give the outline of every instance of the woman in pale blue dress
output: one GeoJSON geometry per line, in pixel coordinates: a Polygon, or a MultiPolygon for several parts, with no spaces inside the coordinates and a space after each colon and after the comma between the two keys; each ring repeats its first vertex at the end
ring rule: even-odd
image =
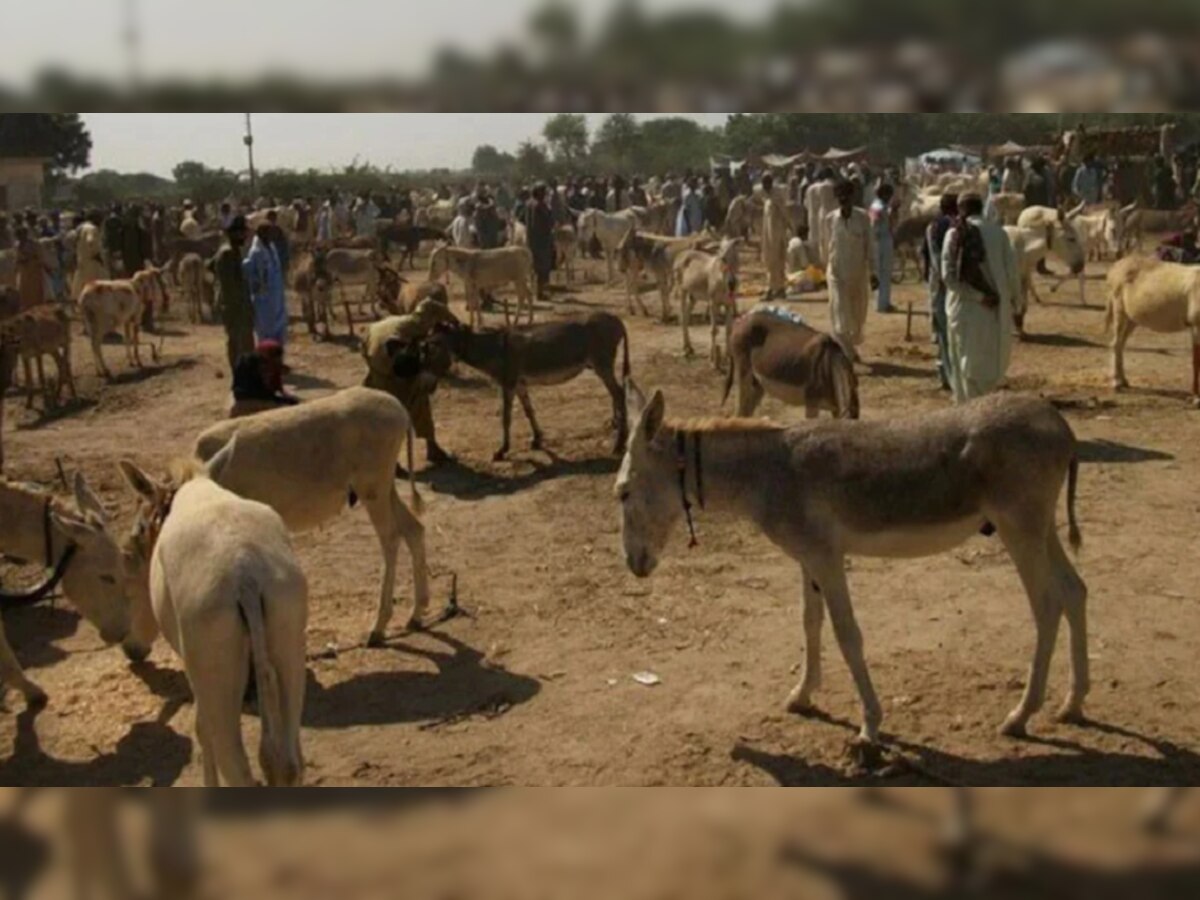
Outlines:
{"type": "Polygon", "coordinates": [[[258,228],[251,247],[243,263],[243,271],[250,290],[254,313],[256,337],[258,341],[275,341],[282,346],[286,344],[288,320],[283,270],[278,253],[268,238],[269,226],[263,225],[258,228]]]}

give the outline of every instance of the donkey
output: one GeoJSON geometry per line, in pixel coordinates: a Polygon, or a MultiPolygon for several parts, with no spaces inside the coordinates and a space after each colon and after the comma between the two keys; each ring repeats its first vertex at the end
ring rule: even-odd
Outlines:
{"type": "Polygon", "coordinates": [[[613,454],[623,452],[627,436],[626,397],[623,382],[630,374],[629,343],[624,323],[616,316],[603,311],[511,330],[474,330],[460,323],[443,323],[438,326],[433,339],[465,364],[485,374],[501,388],[503,443],[492,459],[503,460],[509,452],[513,397],[519,398],[533,433],[532,449],[543,449],[544,436],[536,419],[528,391],[528,385],[556,385],[568,382],[590,367],[600,379],[612,397],[613,418],[617,434],[613,454]],[[624,345],[622,380],[617,379],[615,371],[617,352],[624,345]]]}
{"type": "Polygon", "coordinates": [[[816,418],[822,410],[828,410],[838,418],[858,419],[860,409],[857,380],[852,363],[839,343],[831,337],[813,329],[799,316],[786,308],[759,305],[736,320],[732,327],[729,340],[730,365],[726,377],[722,405],[727,401],[733,385],[737,384],[737,417],[753,416],[765,393],[789,405],[804,406],[808,419],[816,418]]]}
{"type": "Polygon", "coordinates": [[[614,490],[622,508],[622,540],[627,567],[640,579],[653,574],[675,523],[684,515],[691,525],[692,507],[721,509],[749,518],[801,568],[806,647],[804,676],[787,700],[788,711],[809,713],[821,677],[820,644],[825,609],[860,696],[863,718],[860,740],[876,743],[883,714],[863,656],[863,640],[854,616],[845,570],[846,556],[915,557],[945,552],[977,533],[997,530],[1022,578],[1034,615],[1037,641],[1025,694],[1000,729],[1008,736],[1024,736],[1029,718],[1043,706],[1050,661],[1063,612],[1070,626],[1072,680],[1059,720],[1079,723],[1089,685],[1086,622],[1086,587],[1067,557],[1055,528],[1055,506],[1065,480],[1071,547],[1082,544],[1074,507],[1078,469],[1076,438],[1064,418],[1046,401],[995,394],[961,406],[909,420],[811,423],[788,429],[752,419],[668,424],[661,391],[645,404],[635,387],[631,392],[636,421],[614,490]]]}
{"type": "Polygon", "coordinates": [[[673,266],[673,280],[680,294],[681,324],[685,356],[692,357],[694,353],[690,338],[690,320],[693,307],[700,300],[707,300],[711,342],[710,357],[717,369],[721,369],[721,353],[717,344],[717,332],[720,325],[725,325],[725,352],[728,356],[732,323],[737,316],[738,254],[742,242],[741,238],[722,240],[715,255],[696,249],[683,250],[675,259],[673,266]]]}
{"type": "MultiPolygon", "coordinates": [[[[130,611],[125,589],[125,571],[119,545],[109,532],[107,513],[80,473],[76,474],[73,486],[76,509],[71,509],[46,494],[0,479],[0,552],[9,557],[42,564],[53,573],[43,585],[23,595],[0,592],[0,608],[37,602],[61,583],[66,596],[97,629],[106,644],[121,642],[130,630],[130,611]]],[[[0,681],[18,688],[29,706],[41,706],[48,700],[44,691],[25,676],[6,638],[0,618],[0,681]]]]}
{"type": "Polygon", "coordinates": [[[1200,268],[1143,257],[1124,257],[1113,265],[1107,276],[1108,298],[1106,326],[1112,337],[1112,381],[1115,391],[1127,388],[1124,363],[1125,346],[1131,334],[1139,326],[1158,333],[1190,332],[1192,343],[1192,386],[1193,404],[1200,409],[1200,268]]]}
{"type": "Polygon", "coordinates": [[[252,665],[263,719],[259,759],[268,786],[295,786],[302,782],[303,766],[299,735],[306,676],[305,637],[307,618],[307,585],[281,517],[267,505],[243,499],[213,482],[237,453],[237,435],[204,466],[191,465],[167,482],[157,482],[128,460],[120,462],[122,474],[144,503],[127,554],[133,588],[151,608],[168,643],[181,658],[196,704],[196,730],[202,752],[205,787],[255,785],[242,741],[240,721],[243,694],[252,665]]]}
{"type": "MultiPolygon", "coordinates": [[[[193,454],[202,462],[209,460],[238,434],[238,451],[215,478],[221,486],[245,498],[265,503],[277,511],[291,531],[307,531],[320,527],[360,501],[365,506],[380,544],[384,569],[375,624],[367,639],[370,646],[381,646],[393,612],[397,554],[401,539],[407,544],[412,560],[415,595],[408,628],[420,628],[430,598],[421,500],[413,480],[413,437],[410,418],[400,402],[385,392],[357,386],[310,402],[216,424],[197,437],[193,454]],[[411,499],[409,506],[402,502],[395,489],[396,461],[406,445],[411,499]]],[[[134,609],[133,633],[125,649],[133,658],[144,658],[157,631],[144,606],[134,609]]]]}

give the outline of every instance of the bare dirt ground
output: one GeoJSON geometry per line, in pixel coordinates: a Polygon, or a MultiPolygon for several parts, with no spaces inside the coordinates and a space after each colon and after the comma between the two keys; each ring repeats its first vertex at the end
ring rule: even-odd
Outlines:
{"type": "MultiPolygon", "coordinates": [[[[784,714],[783,701],[798,679],[802,650],[798,571],[747,524],[701,513],[697,550],[679,533],[656,576],[643,583],[626,572],[620,553],[606,393],[590,373],[561,388],[535,389],[533,398],[552,453],[529,452],[527,426],[517,413],[511,462],[490,462],[499,441],[499,397],[484,379],[464,369],[434,400],[440,435],[459,465],[421,472],[436,603],[445,602],[455,573],[460,601],[469,614],[422,634],[396,634],[386,649],[361,649],[375,600],[381,562],[372,530],[360,509],[295,542],[311,588],[310,654],[338,645],[339,654],[311,661],[303,738],[309,783],[320,785],[838,785],[856,782],[843,753],[859,718],[856,695],[828,629],[821,719],[784,714]],[[645,688],[630,677],[646,669],[662,682],[645,688]]],[[[1029,313],[1030,340],[1016,347],[1008,387],[1050,397],[1065,411],[1084,446],[1079,509],[1086,544],[1078,566],[1089,587],[1094,682],[1088,727],[1057,726],[1048,715],[1066,687],[1065,645],[1055,654],[1048,711],[1035,719],[1027,742],[1000,738],[995,731],[1020,694],[1033,642],[1033,624],[1015,571],[997,540],[978,537],[949,555],[914,561],[852,560],[851,585],[872,671],[885,708],[884,730],[924,771],[898,774],[895,784],[1120,785],[1200,782],[1200,598],[1193,540],[1200,496],[1189,476],[1200,461],[1200,416],[1189,404],[1187,338],[1136,333],[1127,362],[1134,390],[1118,396],[1107,387],[1101,266],[1092,266],[1085,309],[1070,284],[1029,313]]],[[[9,640],[52,702],[40,715],[23,714],[17,694],[0,715],[0,784],[196,784],[200,774],[192,743],[193,713],[180,665],[161,640],[148,664],[134,669],[61,602],[8,615],[9,640]]],[[[222,331],[169,319],[162,365],[127,374],[119,346],[106,347],[119,379],[100,383],[82,339],[74,349],[83,401],[59,416],[41,417],[10,396],[6,440],[10,477],[54,485],[57,459],[85,473],[125,527],[134,504],[114,465],[124,455],[159,471],[228,407],[222,331]]],[[[914,342],[904,341],[905,316],[871,314],[864,356],[873,370],[861,380],[864,418],[919,415],[949,402],[936,386],[926,318],[917,317],[914,342]]],[[[669,415],[717,414],[722,381],[705,357],[707,325],[692,326],[702,358],[684,360],[678,326],[628,318],[635,379],[666,392],[669,415]]],[[[360,382],[365,366],[348,341],[315,343],[297,325],[289,353],[299,394],[310,398],[360,382]]],[[[541,317],[602,308],[625,312],[622,291],[598,285],[602,266],[588,263],[589,279],[538,310],[541,317]]],[[[829,325],[825,297],[817,293],[794,305],[819,328],[829,325]]],[[[742,292],[747,306],[762,288],[760,266],[750,261],[742,292]]],[[[402,552],[398,624],[412,595],[407,556],[402,552]]],[[[804,413],[768,401],[762,411],[785,422],[802,422],[804,413]]],[[[925,309],[925,290],[909,281],[895,298],[925,309]]]]}

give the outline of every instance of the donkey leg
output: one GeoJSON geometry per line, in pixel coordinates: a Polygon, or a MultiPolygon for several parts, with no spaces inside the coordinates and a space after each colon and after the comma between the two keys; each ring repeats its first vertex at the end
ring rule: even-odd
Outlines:
{"type": "Polygon", "coordinates": [[[7,684],[11,685],[21,692],[25,699],[27,705],[31,707],[39,707],[47,703],[47,696],[43,690],[26,677],[21,666],[7,640],[2,619],[0,619],[0,685],[7,684]]]}
{"type": "Polygon", "coordinates": [[[883,716],[882,709],[870,677],[863,653],[863,638],[854,614],[844,569],[844,559],[837,558],[811,566],[818,588],[824,597],[839,647],[855,682],[861,700],[863,717],[860,739],[868,743],[876,743],[883,716]]]}
{"type": "Polygon", "coordinates": [[[824,621],[825,611],[824,600],[807,570],[802,567],[803,593],[804,610],[803,619],[805,638],[805,667],[803,679],[793,690],[787,701],[787,711],[794,713],[807,713],[813,710],[812,695],[821,685],[821,633],[824,621]]]}
{"type": "Polygon", "coordinates": [[[516,392],[532,431],[533,435],[531,445],[532,449],[539,450],[543,448],[543,434],[537,422],[527,386],[521,382],[516,388],[516,392]]]}
{"type": "Polygon", "coordinates": [[[1036,628],[1035,648],[1025,691],[1019,704],[1007,717],[1001,729],[1002,734],[1012,737],[1025,736],[1028,719],[1041,708],[1044,702],[1049,667],[1062,615],[1062,608],[1052,580],[1054,573],[1047,549],[1045,521],[1018,523],[1002,520],[996,523],[1001,537],[1013,559],[1027,593],[1036,628]]]}
{"type": "Polygon", "coordinates": [[[506,457],[510,447],[510,438],[513,395],[513,390],[508,387],[502,387],[502,445],[493,456],[493,461],[499,461],[506,457]]]}
{"type": "Polygon", "coordinates": [[[1112,359],[1112,383],[1115,390],[1120,390],[1128,387],[1124,365],[1124,351],[1128,339],[1137,326],[1125,315],[1119,307],[1114,313],[1116,320],[1114,324],[1114,334],[1111,347],[1112,359]]]}
{"type": "Polygon", "coordinates": [[[686,292],[681,292],[680,301],[681,310],[680,317],[683,340],[683,350],[685,358],[690,358],[694,356],[695,352],[690,339],[690,322],[693,302],[690,294],[686,292]]]}
{"type": "Polygon", "coordinates": [[[1065,613],[1070,633],[1071,681],[1069,693],[1057,716],[1060,722],[1080,723],[1084,720],[1084,703],[1090,687],[1087,627],[1087,607],[1088,589],[1069,559],[1056,532],[1052,531],[1048,543],[1048,550],[1053,571],[1053,582],[1059,593],[1059,603],[1065,613]]]}
{"type": "Polygon", "coordinates": [[[412,561],[414,585],[414,602],[412,612],[407,623],[408,629],[418,629],[423,627],[423,621],[430,601],[429,574],[426,553],[424,525],[393,489],[391,493],[391,504],[393,511],[393,517],[400,536],[407,546],[412,561]]]}
{"type": "Polygon", "coordinates": [[[394,494],[394,488],[362,499],[366,508],[379,541],[383,557],[384,569],[375,624],[368,636],[368,646],[377,647],[383,645],[386,630],[393,613],[397,558],[400,540],[400,528],[395,515],[396,510],[390,494],[394,494]]]}

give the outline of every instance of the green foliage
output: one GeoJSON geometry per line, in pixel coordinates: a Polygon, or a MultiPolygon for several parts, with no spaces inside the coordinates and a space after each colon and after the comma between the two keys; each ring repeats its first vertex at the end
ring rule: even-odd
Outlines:
{"type": "Polygon", "coordinates": [[[72,192],[78,205],[82,207],[95,207],[108,206],[115,202],[130,200],[136,198],[153,199],[165,202],[180,199],[178,187],[174,182],[149,173],[126,174],[103,169],[85,175],[72,183],[72,192]]]}
{"type": "Polygon", "coordinates": [[[63,113],[49,114],[33,113],[13,114],[0,114],[0,156],[22,156],[47,157],[50,174],[77,171],[88,166],[92,144],[91,138],[78,113],[63,113]]]}
{"type": "Polygon", "coordinates": [[[588,151],[588,129],[585,115],[581,114],[560,113],[550,118],[543,127],[543,135],[556,162],[568,166],[578,165],[586,159],[588,151]]]}
{"type": "Polygon", "coordinates": [[[525,141],[517,148],[515,174],[520,179],[526,181],[545,177],[550,168],[549,161],[545,150],[542,146],[530,141],[525,141]]]}
{"type": "Polygon", "coordinates": [[[510,177],[515,169],[517,161],[513,154],[502,152],[489,143],[477,147],[473,155],[471,167],[473,171],[482,175],[510,177]]]}

